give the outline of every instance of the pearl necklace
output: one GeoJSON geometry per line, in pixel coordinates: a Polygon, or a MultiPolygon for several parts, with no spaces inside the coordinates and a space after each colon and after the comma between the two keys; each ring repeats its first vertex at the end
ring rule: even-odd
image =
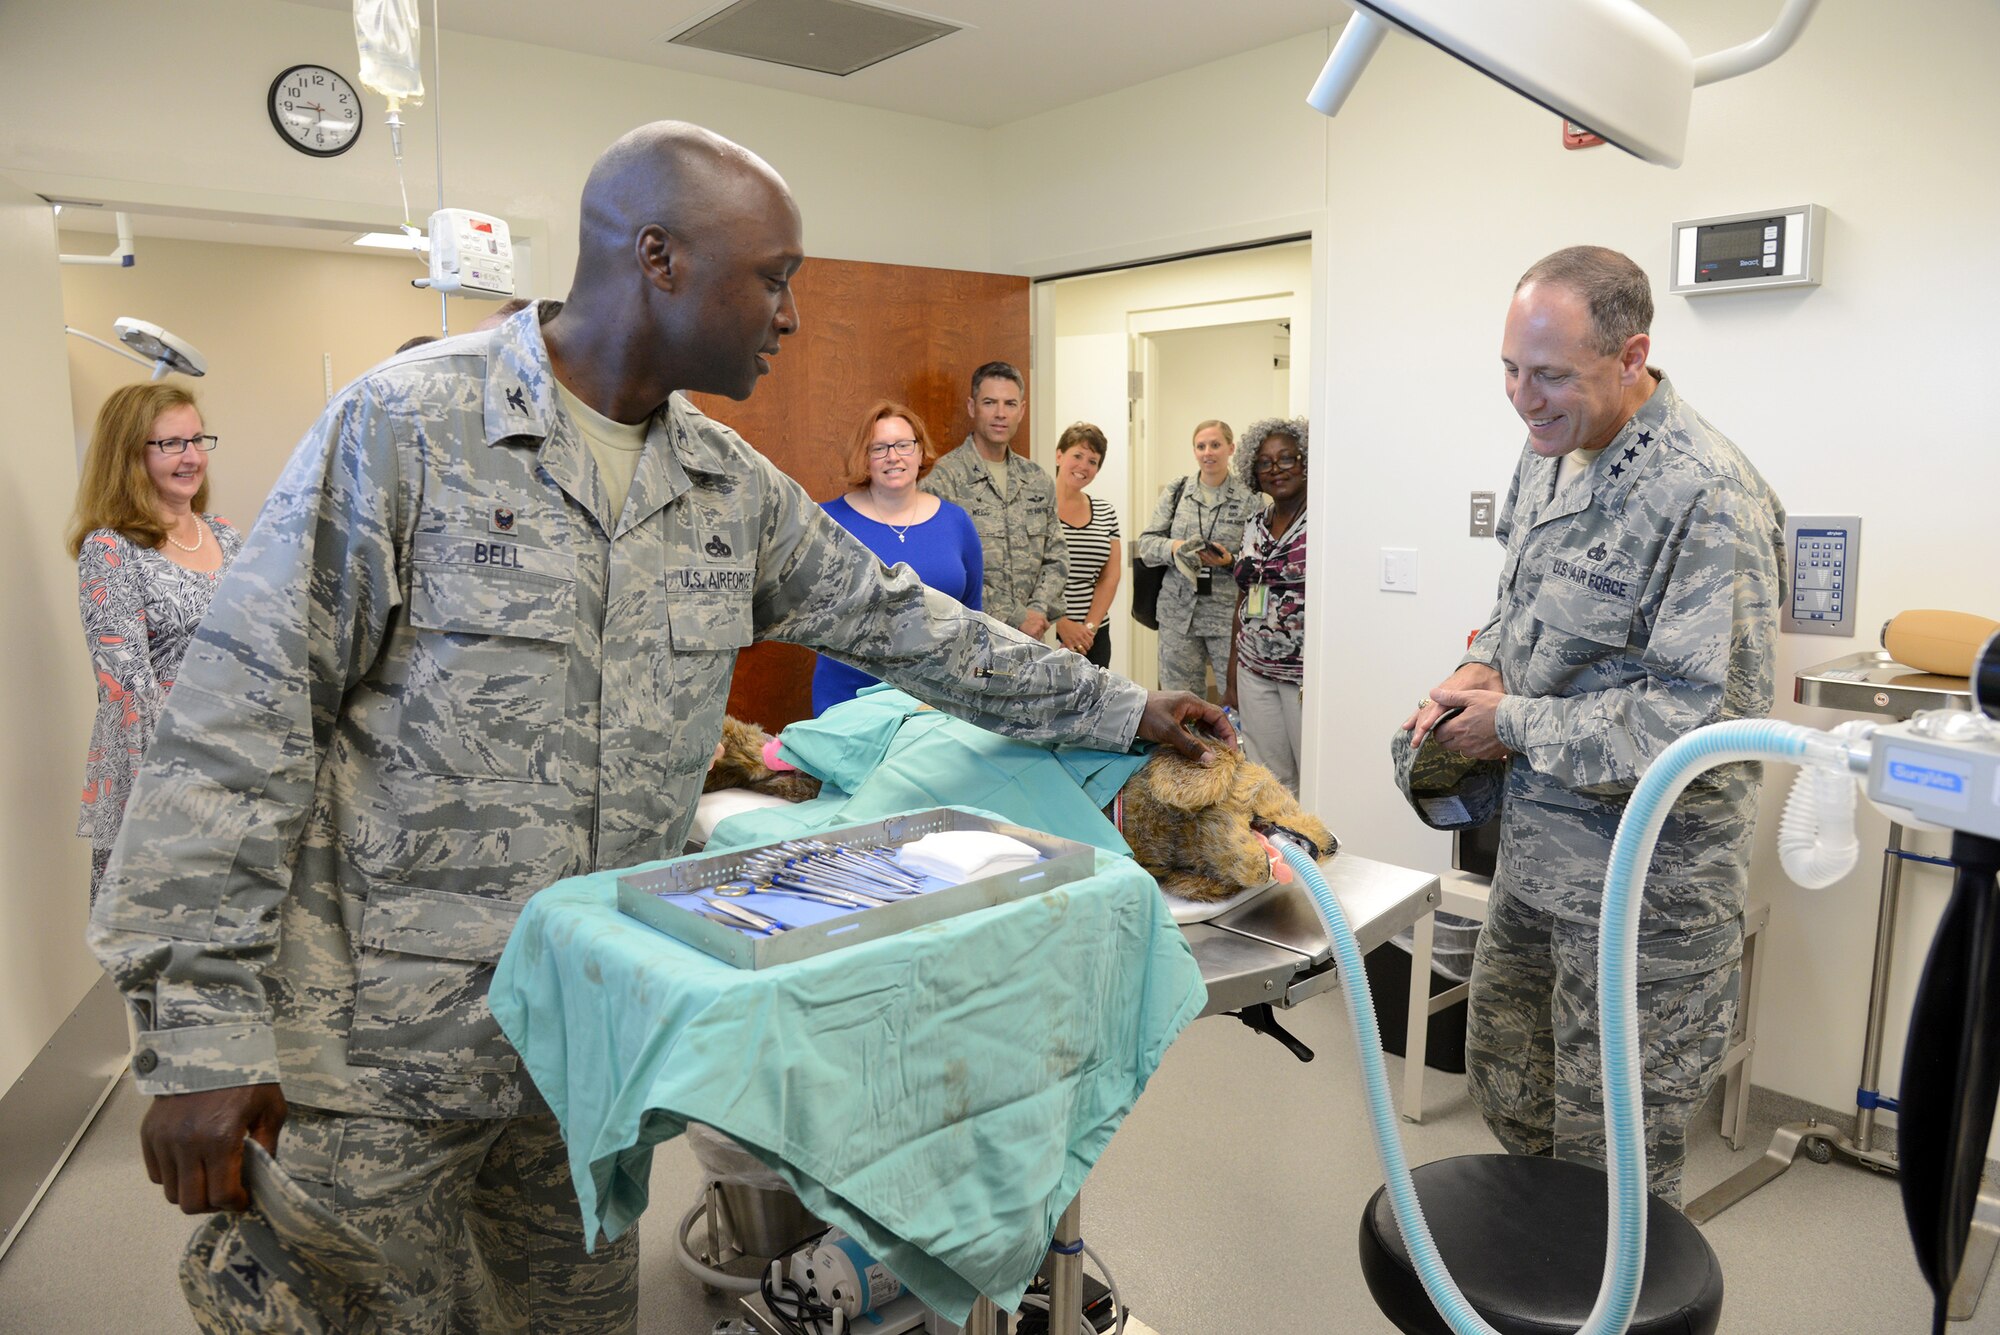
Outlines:
{"type": "Polygon", "coordinates": [[[197,535],[196,542],[192,545],[180,543],[170,531],[165,534],[166,540],[182,551],[192,553],[200,550],[205,540],[206,527],[197,515],[197,535]]]}

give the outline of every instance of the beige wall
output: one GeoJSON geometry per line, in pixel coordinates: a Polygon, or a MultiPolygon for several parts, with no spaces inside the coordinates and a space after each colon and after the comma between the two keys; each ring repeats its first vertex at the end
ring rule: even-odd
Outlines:
{"type": "MultiPolygon", "coordinates": [[[[80,944],[88,861],[68,804],[88,732],[89,676],[74,618],[75,572],[59,548],[75,485],[72,451],[47,445],[86,432],[105,391],[146,371],[59,333],[64,318],[105,339],[115,315],[138,314],[195,341],[214,368],[197,390],[224,445],[215,461],[217,505],[247,525],[288,452],[324,401],[321,353],[332,352],[336,387],[434,320],[435,302],[404,287],[393,259],[345,271],[247,249],[229,255],[142,237],[136,270],[69,269],[66,295],[51,264],[17,280],[18,263],[40,266],[55,247],[48,212],[18,190],[252,218],[381,227],[401,217],[397,178],[380,117],[346,156],[314,161],[281,144],[262,110],[269,79],[288,65],[311,60],[354,71],[352,14],[270,0],[212,0],[166,5],[124,0],[0,3],[0,181],[9,191],[1,248],[9,319],[0,322],[0,350],[35,402],[17,425],[44,449],[4,451],[10,470],[51,468],[9,488],[20,550],[5,586],[17,645],[6,669],[20,677],[8,698],[37,705],[7,712],[5,846],[0,858],[0,1089],[83,993],[94,969],[80,944]],[[66,411],[66,364],[76,368],[75,423],[66,411]],[[146,86],[175,90],[149,103],[133,91],[146,86]]],[[[577,200],[591,161],[622,132],[659,117],[694,119],[755,148],[789,179],[806,218],[805,243],[815,256],[991,270],[991,226],[975,188],[986,131],[660,69],[451,33],[446,38],[448,202],[500,214],[537,242],[526,290],[561,294],[575,265],[577,200]],[[914,183],[888,207],[876,186],[890,177],[914,183]]],[[[409,195],[420,220],[434,203],[434,105],[405,110],[409,195]]],[[[103,254],[108,237],[77,237],[77,249],[103,254]]]]}
{"type": "MultiPolygon", "coordinates": [[[[1212,418],[1223,418],[1237,432],[1258,418],[1288,415],[1288,387],[1272,366],[1277,345],[1275,321],[1267,321],[1171,331],[1151,336],[1159,356],[1154,454],[1169,461],[1173,473],[1186,473],[1193,467],[1191,440],[1195,423],[1212,418]]],[[[1235,551],[1235,536],[1222,540],[1235,551]]]]}
{"type": "MultiPolygon", "coordinates": [[[[757,150],[788,178],[803,210],[808,253],[829,257],[978,270],[994,270],[984,193],[986,131],[674,71],[447,31],[443,50],[448,201],[545,230],[547,249],[537,253],[549,294],[566,291],[575,260],[577,202],[588,167],[607,144],[637,124],[675,117],[698,121],[757,150]],[[910,183],[891,202],[874,188],[892,178],[910,183]]],[[[0,167],[39,189],[58,177],[84,195],[272,215],[396,223],[402,210],[379,97],[367,95],[370,123],[352,151],[331,160],[312,160],[281,143],[263,109],[269,81],[288,65],[316,60],[353,75],[356,61],[351,7],[311,7],[272,0],[199,0],[165,4],[126,0],[23,0],[0,6],[0,167]],[[141,76],[175,93],[150,107],[133,99],[141,76]]],[[[420,222],[434,205],[433,104],[405,110],[409,195],[420,222]]]]}
{"type": "Polygon", "coordinates": [[[9,1088],[99,973],[83,942],[88,900],[88,845],[73,835],[94,697],[78,619],[75,565],[63,548],[63,532],[76,482],[61,324],[63,315],[53,219],[43,202],[0,177],[0,292],[6,293],[6,318],[0,320],[0,361],[10,379],[10,446],[0,450],[0,530],[7,534],[8,577],[0,582],[0,623],[8,627],[9,650],[0,659],[0,799],[0,1093],[9,1088]]]}
{"type": "MultiPolygon", "coordinates": [[[[113,342],[112,321],[125,314],[148,320],[193,343],[208,358],[209,374],[192,382],[208,428],[223,439],[211,462],[211,507],[247,531],[288,456],[327,402],[325,359],[331,358],[331,381],[336,392],[414,335],[439,332],[438,297],[407,285],[425,269],[407,256],[140,238],[134,267],[63,265],[62,294],[67,324],[113,342]]],[[[85,447],[98,409],[113,388],[147,379],[148,369],[72,337],[66,341],[77,450],[85,447]]],[[[495,303],[451,298],[450,326],[461,333],[493,311],[495,303]]],[[[104,251],[96,234],[64,233],[65,252],[104,251]]]]}
{"type": "MultiPolygon", "coordinates": [[[[1989,548],[1996,451],[1985,392],[2000,260],[1984,240],[2000,202],[2000,90],[1982,62],[2000,43],[2000,11],[1981,0],[1937,0],[1921,24],[1880,26],[1860,7],[1823,5],[1794,51],[1767,70],[1696,92],[1686,168],[1663,172],[1606,149],[1563,153],[1552,118],[1431,49],[1391,37],[1339,121],[1322,121],[1301,104],[1331,38],[1322,32],[985,132],[613,62],[453,35],[454,199],[547,226],[555,291],[574,259],[573,203],[591,156],[623,128],[662,114],[698,118],[762,150],[798,189],[814,254],[1042,274],[1318,227],[1311,374],[1315,429],[1312,661],[1323,688],[1308,693],[1308,790],[1357,852],[1416,865],[1443,865],[1444,841],[1421,828],[1389,787],[1381,758],[1389,730],[1487,608],[1498,559],[1464,535],[1465,491],[1503,488],[1521,432],[1499,396],[1494,357],[1505,294],[1526,262],[1585,238],[1624,248],[1660,274],[1673,220],[1810,201],[1831,209],[1825,285],[1817,291],[1660,300],[1658,356],[1698,407],[1750,450],[1794,511],[1865,515],[1859,621],[1874,625],[1902,606],[1993,607],[1989,548]],[[1420,549],[1424,590],[1413,598],[1374,591],[1374,551],[1384,545],[1420,549]],[[892,170],[920,182],[891,210],[869,187],[892,170]],[[1005,181],[994,216],[969,182],[1005,181]],[[1941,278],[1912,268],[1943,255],[1941,278]]],[[[395,182],[379,135],[334,163],[312,163],[278,144],[257,106],[272,72],[302,58],[352,64],[348,16],[266,0],[174,5],[72,1],[0,6],[0,172],[121,183],[134,192],[317,216],[394,215],[395,182]],[[201,69],[203,95],[177,100],[172,116],[134,116],[121,97],[136,69],[201,69]]],[[[1776,794],[1767,799],[1754,882],[1775,910],[1757,1081],[1836,1107],[1851,1099],[1867,983],[1874,867],[1810,896],[1789,887],[1773,866],[1776,794]]],[[[1770,15],[1726,0],[1660,0],[1650,6],[1704,52],[1751,38],[1770,15]]],[[[1043,342],[1034,394],[1064,417],[1123,420],[1119,388],[1071,395],[1043,342]]],[[[1914,876],[1893,1030],[1944,890],[1936,876],[1914,876]]],[[[1070,335],[1083,362],[1122,371],[1123,328],[1070,335]]],[[[1786,637],[1783,676],[1862,642],[1786,637]]],[[[423,121],[412,131],[413,195],[429,200],[423,121]]]]}

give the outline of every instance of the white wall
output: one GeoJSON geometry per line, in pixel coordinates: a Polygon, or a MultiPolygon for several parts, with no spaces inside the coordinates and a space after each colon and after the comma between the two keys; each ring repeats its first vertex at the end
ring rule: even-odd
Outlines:
{"type": "MultiPolygon", "coordinates": [[[[577,201],[589,166],[610,141],[640,123],[673,116],[700,122],[757,150],[787,177],[803,209],[808,253],[827,257],[982,270],[993,269],[988,217],[972,186],[987,131],[682,73],[448,31],[443,45],[448,202],[545,227],[549,245],[537,257],[552,293],[565,291],[575,262],[577,201]],[[920,183],[887,208],[873,186],[891,177],[920,183]]],[[[353,76],[356,62],[351,12],[260,0],[151,4],[126,0],[0,4],[0,167],[41,190],[55,177],[88,194],[289,216],[397,221],[401,205],[379,97],[365,95],[370,123],[352,151],[331,160],[312,160],[280,143],[262,106],[271,78],[291,64],[316,60],[353,76]]],[[[420,222],[435,205],[433,101],[405,113],[410,199],[420,222]]]]}
{"type": "Polygon", "coordinates": [[[994,218],[994,258],[998,268],[1039,276],[1306,232],[1326,205],[1326,121],[1302,101],[1331,47],[1323,31],[1000,127],[991,132],[993,160],[1011,185],[994,218]]]}
{"type": "MultiPolygon", "coordinates": [[[[130,314],[162,325],[199,348],[210,364],[206,377],[184,383],[197,397],[207,428],[222,437],[211,463],[211,507],[247,532],[286,461],[327,400],[328,364],[336,390],[388,356],[409,337],[438,332],[438,297],[407,285],[424,267],[406,255],[352,249],[337,251],[141,237],[134,267],[63,265],[63,306],[70,325],[109,340],[115,318],[130,314]]],[[[97,412],[114,388],[145,379],[148,370],[73,337],[67,347],[78,458],[88,443],[97,412]]],[[[451,328],[461,333],[492,312],[495,303],[451,297],[451,328]]],[[[63,247],[72,254],[102,248],[96,235],[64,232],[63,247]]]]}
{"type": "MultiPolygon", "coordinates": [[[[1696,92],[1685,168],[1648,168],[1609,148],[1564,152],[1553,118],[1428,47],[1391,37],[1338,121],[1319,122],[1297,105],[1327,46],[1306,37],[994,131],[1022,186],[996,233],[996,254],[1032,272],[1058,271],[1080,255],[1129,260],[1178,251],[1200,236],[1274,235],[1322,205],[1321,254],[1314,358],[1313,601],[1307,792],[1355,851],[1417,866],[1445,866],[1447,841],[1420,826],[1389,784],[1387,740],[1413,700],[1442,675],[1491,603],[1498,550],[1465,536],[1466,492],[1505,489],[1522,431],[1501,397],[1496,350],[1506,299],[1520,271],[1547,251],[1584,240],[1623,248],[1660,277],[1656,356],[1695,405],[1748,449],[1795,513],[1854,512],[1865,516],[1858,623],[1870,627],[1911,605],[1995,611],[1990,508],[2000,464],[1986,403],[2000,258],[1988,241],[2000,195],[2000,94],[1984,66],[2000,42],[2000,12],[1979,0],[1939,0],[1921,24],[1881,25],[1862,7],[1823,6],[1794,51],[1766,70],[1696,92]],[[1664,295],[1670,222],[1807,201],[1831,210],[1823,288],[1685,300],[1664,295]],[[1375,592],[1376,550],[1385,545],[1420,549],[1424,588],[1416,597],[1375,592]],[[1948,237],[1948,257],[1935,278],[1913,268],[1948,237]]],[[[1782,782],[1767,787],[1752,885],[1774,907],[1756,1082],[1836,1108],[1852,1106],[1869,970],[1878,868],[1872,857],[1835,889],[1801,893],[1777,872],[1773,847],[1782,782]]],[[[1912,872],[1884,1083],[1893,1091],[1913,979],[1946,888],[1935,872],[1912,872]]],[[[1718,0],[1661,0],[1651,6],[1703,53],[1749,39],[1771,14],[1718,0]]],[[[1794,671],[1871,644],[1786,635],[1780,645],[1780,716],[1822,724],[1836,719],[1788,704],[1794,671]]],[[[1870,816],[1863,835],[1879,844],[1884,823],[1870,816]]]]}
{"type": "Polygon", "coordinates": [[[0,657],[0,776],[0,1093],[7,1091],[99,973],[83,942],[88,906],[89,846],[74,835],[84,755],[95,697],[77,613],[75,564],[63,546],[76,483],[55,229],[51,212],[35,197],[0,178],[0,290],[6,293],[7,318],[0,320],[0,364],[9,370],[11,446],[0,453],[0,525],[8,535],[9,576],[0,583],[0,624],[7,626],[10,651],[0,657]]]}
{"type": "MultiPolygon", "coordinates": [[[[1323,809],[1368,852],[1404,863],[1442,865],[1446,839],[1423,829],[1387,784],[1386,741],[1417,695],[1445,674],[1491,602],[1498,548],[1465,536],[1467,492],[1505,489],[1522,432],[1502,396],[1497,351],[1504,306],[1517,274],[1542,253],[1580,241],[1622,248],[1658,276],[1654,355],[1689,401],[1748,451],[1795,514],[1849,512],[1864,516],[1857,640],[1782,636],[1778,716],[1823,725],[1837,718],[1788,704],[1795,670],[1873,646],[1873,629],[1902,607],[1935,606],[1994,611],[1991,501],[2000,470],[1990,410],[1991,316],[2000,288],[1991,221],[2000,203],[2000,96],[1985,66],[2000,40],[2000,11],[1978,0],[1940,0],[1919,24],[1880,24],[1863,7],[1823,6],[1793,53],[1755,75],[1696,91],[1686,166],[1669,173],[1605,149],[1565,153],[1552,118],[1427,47],[1391,40],[1329,138],[1328,318],[1319,342],[1329,408],[1315,435],[1313,584],[1319,692],[1316,764],[1323,809]],[[1824,287],[1804,291],[1684,298],[1665,295],[1670,222],[1804,202],[1829,208],[1824,287]],[[1393,544],[1421,550],[1424,588],[1416,598],[1373,591],[1376,549],[1393,544]],[[1946,261],[1932,276],[1911,265],[1923,253],[1946,261]]],[[[1780,771],[1764,797],[1752,892],[1774,908],[1755,1081],[1836,1108],[1853,1106],[1880,866],[1872,855],[1837,888],[1809,893],[1789,885],[1773,856],[1779,804],[1791,774],[1780,771]]],[[[1893,1093],[1916,966],[1948,887],[1936,872],[1913,870],[1883,1084],[1893,1093]]],[[[1684,0],[1653,6],[1702,53],[1752,37],[1769,16],[1763,7],[1684,0]]],[[[1863,833],[1878,848],[1884,822],[1870,818],[1863,833]]]]}

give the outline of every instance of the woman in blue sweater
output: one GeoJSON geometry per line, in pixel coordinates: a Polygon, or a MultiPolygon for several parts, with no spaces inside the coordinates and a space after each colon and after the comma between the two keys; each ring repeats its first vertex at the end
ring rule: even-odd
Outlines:
{"type": "MultiPolygon", "coordinates": [[[[936,460],[923,421],[907,406],[883,399],[863,417],[850,448],[846,481],[850,490],[822,506],[827,513],[888,565],[909,564],[924,584],[976,610],[981,606],[983,559],[981,543],[968,515],[958,506],[917,488],[936,460]]],[[[814,715],[851,698],[878,679],[821,654],[813,678],[814,715]]]]}

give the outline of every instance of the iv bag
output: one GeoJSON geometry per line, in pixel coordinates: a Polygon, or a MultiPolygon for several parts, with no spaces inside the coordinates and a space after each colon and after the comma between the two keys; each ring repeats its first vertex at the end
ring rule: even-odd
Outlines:
{"type": "Polygon", "coordinates": [[[420,29],[416,0],[354,0],[355,30],[360,63],[359,80],[365,86],[387,97],[392,102],[420,100],[424,91],[419,60],[420,29]]]}

